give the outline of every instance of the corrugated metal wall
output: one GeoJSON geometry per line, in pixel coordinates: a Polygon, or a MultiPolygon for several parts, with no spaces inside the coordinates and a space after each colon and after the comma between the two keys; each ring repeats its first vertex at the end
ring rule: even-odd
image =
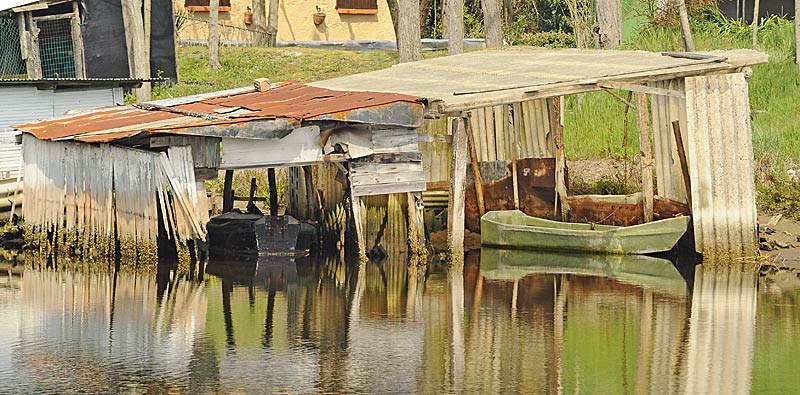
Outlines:
{"type": "Polygon", "coordinates": [[[42,119],[50,119],[61,116],[68,110],[82,110],[114,105],[123,104],[123,97],[122,88],[102,87],[78,88],[51,90],[39,90],[35,85],[23,85],[19,86],[0,86],[0,133],[0,178],[15,178],[21,156],[21,147],[15,144],[14,137],[17,133],[11,131],[10,126],[42,119]]]}
{"type": "Polygon", "coordinates": [[[754,178],[754,164],[748,88],[743,73],[686,78],[687,140],[692,196],[692,208],[697,251],[708,255],[723,254],[740,254],[749,255],[756,252],[757,224],[754,178]]]}
{"type": "MultiPolygon", "coordinates": [[[[549,113],[545,99],[509,105],[502,105],[469,111],[469,120],[478,160],[484,162],[499,160],[511,160],[516,157],[523,158],[531,158],[554,157],[554,142],[550,130],[549,113]],[[514,119],[520,120],[515,125],[514,119]]],[[[426,120],[424,125],[420,130],[420,149],[423,155],[423,161],[427,183],[445,182],[449,180],[451,153],[450,119],[441,118],[436,120],[426,120]]]]}
{"type": "MultiPolygon", "coordinates": [[[[682,172],[672,125],[672,121],[680,121],[682,141],[687,142],[687,129],[686,102],[685,98],[657,95],[651,95],[654,138],[654,154],[657,183],[657,195],[683,202],[687,201],[682,172]]],[[[681,92],[685,89],[683,78],[661,81],[651,84],[655,87],[681,92]]]]}

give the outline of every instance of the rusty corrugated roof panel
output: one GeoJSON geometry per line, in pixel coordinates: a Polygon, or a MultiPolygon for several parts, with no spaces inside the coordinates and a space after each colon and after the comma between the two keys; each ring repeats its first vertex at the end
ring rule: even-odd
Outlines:
{"type": "Polygon", "coordinates": [[[272,90],[261,92],[254,89],[247,89],[235,94],[222,93],[217,97],[205,95],[194,101],[159,109],[145,109],[132,106],[104,108],[58,119],[15,126],[19,130],[29,133],[40,139],[53,140],[66,140],[70,139],[87,142],[108,142],[142,133],[160,133],[191,134],[186,131],[191,128],[209,126],[225,126],[259,120],[281,119],[297,123],[305,120],[322,119],[344,119],[348,113],[356,110],[386,108],[403,103],[414,108],[413,114],[422,116],[422,106],[420,98],[409,95],[365,92],[338,91],[298,84],[280,85],[276,84],[272,90]],[[212,117],[201,117],[205,113],[212,117]]]}

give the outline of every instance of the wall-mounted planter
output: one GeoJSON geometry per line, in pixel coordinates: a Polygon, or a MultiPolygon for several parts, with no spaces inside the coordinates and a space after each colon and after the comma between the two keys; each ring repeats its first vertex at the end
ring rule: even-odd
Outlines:
{"type": "Polygon", "coordinates": [[[324,22],[326,17],[326,13],[322,12],[318,12],[313,14],[313,21],[315,25],[320,25],[324,22]]]}

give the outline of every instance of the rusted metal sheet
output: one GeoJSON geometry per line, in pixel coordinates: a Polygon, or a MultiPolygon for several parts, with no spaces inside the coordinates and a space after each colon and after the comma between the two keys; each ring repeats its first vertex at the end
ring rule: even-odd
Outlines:
{"type": "Polygon", "coordinates": [[[748,86],[742,73],[686,78],[687,132],[688,159],[690,168],[693,221],[697,251],[710,256],[736,254],[750,255],[756,253],[757,232],[753,150],[748,95],[748,86]]]}
{"type": "MultiPolygon", "coordinates": [[[[687,201],[680,161],[672,126],[672,121],[679,121],[683,142],[687,141],[686,128],[687,121],[686,114],[686,99],[669,96],[652,95],[652,111],[654,135],[654,153],[658,195],[664,197],[685,202],[687,201]]],[[[653,82],[652,87],[684,92],[684,82],[682,78],[653,82]]]]}
{"type": "Polygon", "coordinates": [[[154,134],[167,133],[219,137],[231,137],[264,139],[279,138],[303,121],[312,120],[337,120],[416,127],[421,125],[423,106],[419,98],[400,94],[337,91],[297,84],[279,85],[270,91],[260,92],[253,89],[219,92],[219,96],[200,95],[183,100],[175,99],[155,103],[146,109],[129,106],[104,108],[54,120],[20,125],[15,128],[44,140],[75,140],[87,142],[109,142],[143,133],[154,134]],[[257,122],[258,128],[252,127],[257,122]]]}

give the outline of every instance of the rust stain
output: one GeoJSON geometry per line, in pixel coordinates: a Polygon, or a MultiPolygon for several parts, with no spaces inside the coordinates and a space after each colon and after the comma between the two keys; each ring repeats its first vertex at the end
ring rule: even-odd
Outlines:
{"type": "Polygon", "coordinates": [[[250,121],[280,119],[296,123],[329,115],[334,119],[345,120],[351,111],[361,109],[384,109],[394,104],[404,103],[415,108],[421,119],[422,109],[421,98],[399,94],[364,92],[338,91],[298,84],[277,84],[277,88],[264,92],[249,90],[236,94],[228,94],[170,107],[174,109],[231,118],[212,121],[165,110],[146,110],[129,106],[104,108],[54,120],[23,124],[13,127],[43,140],[70,139],[87,142],[110,142],[141,133],[167,133],[180,134],[190,127],[242,125],[250,121]]]}

